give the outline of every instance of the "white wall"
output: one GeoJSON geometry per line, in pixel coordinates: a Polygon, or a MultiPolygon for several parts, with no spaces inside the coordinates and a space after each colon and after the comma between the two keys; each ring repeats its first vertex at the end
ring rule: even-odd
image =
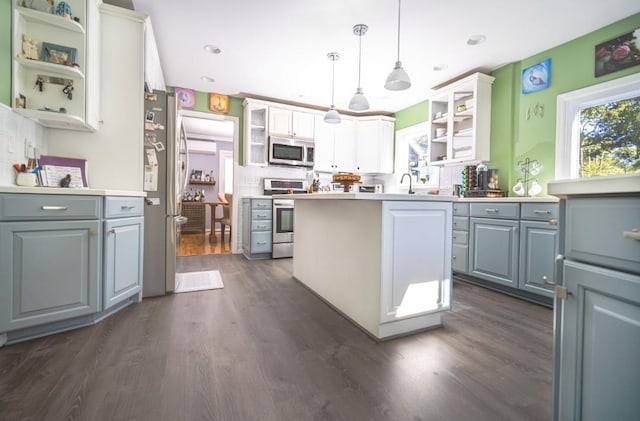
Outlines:
{"type": "Polygon", "coordinates": [[[45,136],[45,129],[31,120],[11,111],[11,109],[5,105],[0,103],[0,186],[10,186],[15,184],[15,172],[13,168],[14,163],[26,163],[25,148],[25,143],[32,143],[35,147],[39,148],[42,155],[47,154],[47,144],[45,136]]]}

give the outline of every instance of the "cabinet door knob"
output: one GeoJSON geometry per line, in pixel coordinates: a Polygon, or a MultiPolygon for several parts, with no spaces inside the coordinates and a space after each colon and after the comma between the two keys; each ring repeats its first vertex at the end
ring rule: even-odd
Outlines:
{"type": "Polygon", "coordinates": [[[556,219],[551,219],[547,222],[551,225],[558,225],[558,220],[556,219]]]}
{"type": "Polygon", "coordinates": [[[542,279],[544,285],[555,285],[555,282],[549,280],[547,276],[543,276],[542,279]]]}
{"type": "Polygon", "coordinates": [[[113,228],[109,230],[108,233],[111,234],[116,234],[116,232],[115,228],[113,228]]]}

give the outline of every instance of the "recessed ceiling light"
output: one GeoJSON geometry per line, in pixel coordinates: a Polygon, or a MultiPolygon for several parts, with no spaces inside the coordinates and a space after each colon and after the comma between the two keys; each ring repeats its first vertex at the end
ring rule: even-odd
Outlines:
{"type": "Polygon", "coordinates": [[[477,35],[471,35],[467,41],[467,44],[472,46],[480,44],[486,41],[486,36],[481,34],[477,34],[477,35]]]}
{"type": "Polygon", "coordinates": [[[447,64],[437,64],[439,65],[435,65],[433,68],[434,71],[441,71],[445,70],[448,66],[447,64]]]}
{"type": "Polygon", "coordinates": [[[214,45],[208,44],[204,46],[204,50],[212,54],[219,54],[221,53],[221,49],[214,45]]]}
{"type": "Polygon", "coordinates": [[[201,80],[205,82],[209,82],[211,83],[215,82],[215,79],[211,77],[207,76],[201,76],[201,80]]]}

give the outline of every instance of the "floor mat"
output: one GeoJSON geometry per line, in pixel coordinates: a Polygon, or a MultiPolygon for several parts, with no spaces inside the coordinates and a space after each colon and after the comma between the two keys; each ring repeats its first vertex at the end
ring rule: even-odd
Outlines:
{"type": "Polygon", "coordinates": [[[178,293],[215,289],[219,289],[224,287],[219,270],[211,270],[208,271],[180,273],[176,273],[174,293],[178,293]]]}

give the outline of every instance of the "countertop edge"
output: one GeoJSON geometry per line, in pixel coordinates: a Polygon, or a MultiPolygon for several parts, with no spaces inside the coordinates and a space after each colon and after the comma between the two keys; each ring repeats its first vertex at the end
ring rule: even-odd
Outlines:
{"type": "Polygon", "coordinates": [[[285,198],[299,200],[363,200],[396,201],[433,201],[460,202],[464,203],[485,202],[497,203],[497,202],[520,203],[556,203],[560,200],[556,197],[517,197],[489,198],[466,198],[454,196],[436,195],[423,195],[419,194],[411,195],[404,193],[350,193],[313,193],[315,194],[274,195],[273,198],[285,198]]]}
{"type": "Polygon", "coordinates": [[[0,186],[0,193],[33,194],[67,195],[96,196],[117,196],[140,197],[146,197],[148,193],[141,191],[108,189],[78,188],[37,187],[11,186],[0,186]]]}

